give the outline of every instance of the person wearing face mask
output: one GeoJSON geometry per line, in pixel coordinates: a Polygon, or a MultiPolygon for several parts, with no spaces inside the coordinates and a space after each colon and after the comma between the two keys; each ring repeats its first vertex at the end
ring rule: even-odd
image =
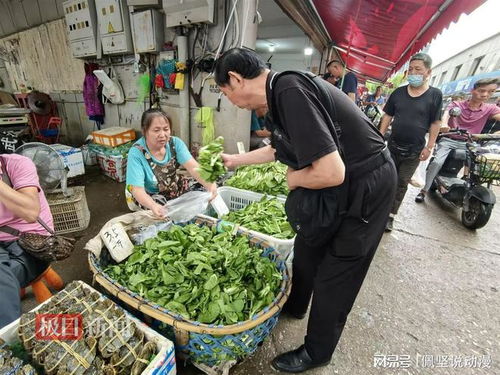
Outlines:
{"type": "Polygon", "coordinates": [[[199,165],[197,161],[193,158],[184,142],[180,139],[171,135],[170,121],[165,113],[159,109],[149,109],[143,113],[141,120],[141,128],[143,135],[130,150],[128,156],[125,193],[128,207],[133,211],[144,209],[150,209],[156,217],[161,218],[165,217],[166,213],[163,206],[166,201],[177,197],[190,190],[193,181],[179,173],[178,169],[182,165],[194,179],[204,186],[206,190],[212,193],[212,199],[217,193],[217,184],[204,181],[196,170],[199,165]]]}
{"type": "Polygon", "coordinates": [[[386,225],[386,231],[392,231],[394,218],[406,193],[410,181],[420,162],[428,159],[432,152],[441,124],[442,92],[438,89],[430,86],[428,82],[431,75],[432,58],[424,53],[418,53],[410,58],[407,81],[408,85],[397,88],[389,97],[384,108],[385,113],[381,121],[380,130],[383,135],[391,124],[392,131],[388,141],[388,145],[398,173],[398,182],[396,194],[390,215],[386,225]],[[427,144],[425,139],[428,132],[429,134],[427,144]]]}

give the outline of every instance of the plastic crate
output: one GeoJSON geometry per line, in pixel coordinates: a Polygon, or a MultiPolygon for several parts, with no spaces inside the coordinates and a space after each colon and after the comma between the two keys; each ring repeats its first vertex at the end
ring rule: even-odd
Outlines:
{"type": "MultiPolygon", "coordinates": [[[[257,193],[251,191],[224,186],[217,189],[219,194],[226,204],[230,211],[237,211],[249,205],[250,203],[261,200],[266,194],[257,193]]],[[[251,233],[255,236],[261,238],[270,244],[270,246],[276,249],[282,259],[288,258],[293,248],[295,237],[289,240],[279,239],[264,233],[254,231],[242,226],[240,227],[251,233]]],[[[210,206],[207,211],[200,216],[216,221],[218,221],[212,217],[216,213],[210,206]]],[[[277,198],[280,202],[285,203],[286,197],[266,195],[271,198],[277,198]]]]}
{"type": "Polygon", "coordinates": [[[135,131],[130,128],[116,127],[112,127],[97,131],[92,132],[93,142],[99,144],[110,147],[115,147],[128,142],[135,140],[135,131]]]}
{"type": "Polygon", "coordinates": [[[124,182],[126,178],[127,158],[120,155],[109,155],[99,152],[95,152],[97,162],[100,168],[105,175],[113,179],[118,182],[124,182]]]}
{"type": "Polygon", "coordinates": [[[83,230],[88,227],[90,220],[90,214],[87,203],[84,187],[82,186],[77,186],[68,189],[69,196],[65,197],[61,190],[57,190],[46,195],[53,218],[55,233],[60,234],[69,233],[83,230]]]}

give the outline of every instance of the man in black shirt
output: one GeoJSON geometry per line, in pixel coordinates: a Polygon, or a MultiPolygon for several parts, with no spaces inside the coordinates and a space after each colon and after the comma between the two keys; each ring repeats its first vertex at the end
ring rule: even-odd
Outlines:
{"type": "Polygon", "coordinates": [[[385,113],[381,121],[380,130],[384,135],[392,121],[392,131],[388,144],[398,172],[398,186],[392,209],[386,227],[386,231],[391,231],[393,227],[394,216],[396,215],[406,193],[409,182],[420,162],[428,159],[435,144],[441,123],[442,94],[440,90],[429,86],[428,80],[431,74],[432,61],[429,55],[423,53],[418,53],[411,58],[408,71],[408,85],[397,88],[390,96],[384,108],[385,113]],[[427,144],[424,137],[429,133],[427,144]]]}
{"type": "Polygon", "coordinates": [[[352,102],[356,102],[356,98],[358,82],[355,74],[351,72],[346,72],[343,66],[340,62],[336,60],[331,60],[327,65],[327,70],[336,80],[335,86],[340,89],[354,101],[352,102]]]}
{"type": "Polygon", "coordinates": [[[299,372],[328,364],[340,337],[348,316],[381,238],[395,192],[396,171],[381,134],[374,128],[361,110],[342,92],[321,78],[295,72],[278,73],[270,71],[256,53],[246,49],[235,48],[224,53],[216,62],[215,79],[221,90],[231,102],[241,108],[252,109],[267,107],[272,118],[272,145],[244,154],[223,156],[226,167],[233,168],[241,165],[264,163],[277,159],[288,165],[287,180],[290,191],[286,204],[288,218],[297,233],[294,246],[292,293],[283,309],[299,320],[305,316],[312,295],[313,296],[305,344],[297,349],[280,355],[273,360],[273,368],[287,372],[299,372]]]}

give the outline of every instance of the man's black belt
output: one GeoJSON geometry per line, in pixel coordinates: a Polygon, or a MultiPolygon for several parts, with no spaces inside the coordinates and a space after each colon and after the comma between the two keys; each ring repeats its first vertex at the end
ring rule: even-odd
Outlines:
{"type": "Polygon", "coordinates": [[[378,155],[374,156],[355,167],[351,172],[350,170],[349,176],[351,179],[355,179],[367,174],[368,173],[375,170],[384,164],[392,159],[389,149],[386,146],[378,155]]]}

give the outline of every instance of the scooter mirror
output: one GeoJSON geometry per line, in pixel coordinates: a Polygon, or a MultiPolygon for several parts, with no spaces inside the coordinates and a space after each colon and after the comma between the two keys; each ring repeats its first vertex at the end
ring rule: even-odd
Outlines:
{"type": "Polygon", "coordinates": [[[454,107],[449,110],[449,115],[453,117],[457,117],[461,115],[461,109],[457,107],[454,107]]]}

